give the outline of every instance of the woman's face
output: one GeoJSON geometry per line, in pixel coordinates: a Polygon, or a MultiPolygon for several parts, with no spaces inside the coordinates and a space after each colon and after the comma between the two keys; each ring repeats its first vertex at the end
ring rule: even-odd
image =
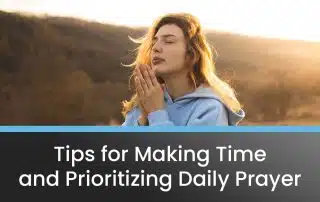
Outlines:
{"type": "Polygon", "coordinates": [[[162,26],[158,31],[153,39],[153,43],[151,57],[151,65],[155,72],[157,76],[162,76],[171,75],[174,73],[178,73],[182,71],[185,67],[186,55],[186,41],[183,32],[177,25],[172,24],[168,24],[162,26]]]}

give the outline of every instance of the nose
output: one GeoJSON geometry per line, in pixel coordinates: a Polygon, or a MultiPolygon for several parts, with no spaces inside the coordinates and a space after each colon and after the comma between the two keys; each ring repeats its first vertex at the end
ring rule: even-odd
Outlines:
{"type": "Polygon", "coordinates": [[[158,53],[163,51],[162,46],[160,40],[159,40],[156,42],[155,43],[152,48],[153,53],[154,52],[157,52],[158,53]]]}

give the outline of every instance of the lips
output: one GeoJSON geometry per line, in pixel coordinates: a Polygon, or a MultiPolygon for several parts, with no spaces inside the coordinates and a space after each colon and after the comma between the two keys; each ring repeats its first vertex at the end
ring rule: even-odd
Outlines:
{"type": "Polygon", "coordinates": [[[152,60],[152,64],[155,65],[159,64],[165,61],[163,58],[158,57],[154,57],[152,60]]]}

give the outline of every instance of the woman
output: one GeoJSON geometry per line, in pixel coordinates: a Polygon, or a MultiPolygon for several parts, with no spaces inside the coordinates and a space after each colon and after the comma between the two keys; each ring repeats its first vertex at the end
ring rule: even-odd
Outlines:
{"type": "Polygon", "coordinates": [[[159,126],[204,125],[236,125],[244,118],[245,114],[232,89],[215,74],[215,68],[212,53],[203,33],[201,27],[197,18],[190,14],[184,13],[176,13],[162,16],[156,21],[145,36],[140,41],[133,40],[142,44],[139,47],[135,62],[129,66],[135,67],[130,80],[134,82],[136,93],[129,101],[124,101],[122,114],[126,117],[123,126],[136,126],[140,125],[159,126]]]}

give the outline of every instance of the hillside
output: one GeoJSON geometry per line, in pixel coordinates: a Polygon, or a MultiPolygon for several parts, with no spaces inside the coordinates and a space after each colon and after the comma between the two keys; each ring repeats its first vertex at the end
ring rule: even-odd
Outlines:
{"type": "MultiPolygon", "coordinates": [[[[120,102],[131,95],[128,89],[128,78],[130,70],[121,66],[121,63],[127,64],[133,61],[135,45],[127,37],[140,37],[146,30],[97,23],[72,18],[50,17],[41,18],[4,12],[0,12],[0,124],[105,124],[114,119],[121,122],[120,109],[120,102]]],[[[255,124],[282,123],[293,120],[295,124],[320,123],[320,105],[318,101],[320,94],[320,85],[318,77],[320,73],[320,43],[315,43],[300,41],[290,41],[252,37],[209,31],[206,36],[218,52],[217,69],[219,74],[230,82],[238,93],[248,115],[245,123],[255,124]]]]}

